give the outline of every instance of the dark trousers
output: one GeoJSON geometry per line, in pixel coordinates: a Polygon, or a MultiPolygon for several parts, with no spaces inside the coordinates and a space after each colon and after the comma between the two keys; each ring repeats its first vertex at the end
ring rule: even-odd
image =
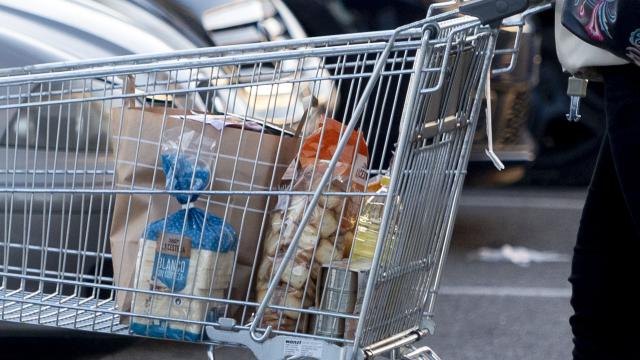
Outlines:
{"type": "Polygon", "coordinates": [[[594,359],[640,359],[640,298],[631,294],[640,290],[640,79],[640,66],[627,65],[604,68],[603,73],[605,84],[605,106],[607,131],[602,146],[583,212],[573,258],[570,280],[573,291],[571,301],[574,313],[570,320],[574,338],[573,360],[594,359]]]}

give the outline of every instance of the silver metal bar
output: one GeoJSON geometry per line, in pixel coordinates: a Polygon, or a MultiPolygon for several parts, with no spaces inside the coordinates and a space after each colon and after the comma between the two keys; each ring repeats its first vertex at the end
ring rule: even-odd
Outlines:
{"type": "MultiPolygon", "coordinates": [[[[483,85],[487,78],[491,61],[493,55],[492,51],[495,47],[495,31],[490,38],[485,55],[485,60],[479,86],[472,111],[473,116],[477,116],[480,110],[480,100],[483,94],[483,85]]],[[[441,248],[439,259],[436,269],[431,291],[436,291],[439,287],[442,275],[442,271],[452,234],[453,226],[453,220],[447,224],[447,229],[445,234],[445,238],[441,248]]],[[[452,220],[455,216],[464,178],[464,176],[457,176],[452,205],[450,211],[450,217],[452,220]]],[[[435,297],[431,297],[427,306],[427,311],[431,313],[435,304],[435,297]]],[[[460,164],[466,164],[470,153],[469,151],[463,151],[463,160],[460,164]]],[[[470,139],[465,140],[465,148],[470,147],[470,139]]],[[[467,133],[467,137],[471,136],[467,133]]],[[[474,124],[470,126],[476,126],[474,124]]]]}
{"type": "MultiPolygon", "coordinates": [[[[380,241],[383,235],[389,227],[391,212],[391,207],[385,207],[380,227],[380,233],[372,262],[373,264],[368,280],[362,307],[362,313],[367,314],[369,304],[372,294],[372,289],[378,270],[376,264],[380,263],[381,254],[384,241],[380,241]]],[[[412,110],[416,95],[417,97],[420,69],[414,66],[415,70],[414,76],[409,83],[408,96],[405,102],[406,111],[403,110],[403,119],[401,123],[401,131],[399,136],[398,145],[396,156],[403,156],[408,136],[409,126],[408,118],[412,110]]],[[[400,168],[395,165],[391,170],[391,180],[386,201],[387,204],[392,204],[394,200],[392,195],[396,190],[400,168]]],[[[356,332],[354,343],[356,347],[360,346],[361,337],[362,335],[364,322],[359,320],[356,332]]],[[[421,64],[424,58],[426,49],[426,36],[421,47],[416,54],[416,63],[421,64]]],[[[355,360],[355,354],[353,358],[355,360]]]]}
{"type": "Polygon", "coordinates": [[[384,354],[392,350],[418,341],[421,337],[425,335],[423,332],[414,330],[397,337],[392,338],[388,341],[382,342],[363,350],[367,359],[373,358],[379,355],[384,354]]]}
{"type": "Polygon", "coordinates": [[[385,41],[393,34],[392,30],[324,36],[312,38],[273,41],[265,43],[245,44],[181,50],[159,53],[138,54],[96,59],[51,63],[4,69],[0,70],[0,76],[10,76],[21,75],[26,73],[35,74],[59,69],[70,70],[75,68],[101,66],[112,66],[129,63],[151,63],[176,59],[206,57],[242,51],[258,51],[267,52],[284,48],[291,48],[316,45],[323,46],[331,46],[348,42],[354,42],[371,39],[385,41]]]}
{"type": "Polygon", "coordinates": [[[507,67],[492,69],[492,75],[496,75],[508,73],[515,69],[517,62],[523,29],[529,17],[552,8],[553,6],[553,1],[541,5],[535,6],[528,9],[518,16],[517,16],[503,20],[501,27],[516,27],[517,31],[513,47],[509,49],[497,49],[493,52],[497,55],[504,54],[511,54],[509,65],[507,67]]]}

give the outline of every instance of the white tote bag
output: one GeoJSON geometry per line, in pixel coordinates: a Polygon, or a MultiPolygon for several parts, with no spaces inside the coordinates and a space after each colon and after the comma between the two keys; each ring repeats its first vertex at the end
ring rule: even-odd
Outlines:
{"type": "Polygon", "coordinates": [[[603,66],[621,65],[629,63],[628,61],[609,52],[591,45],[583,41],[574,35],[561,24],[561,16],[565,0],[556,0],[555,19],[555,30],[556,48],[559,60],[564,70],[569,73],[589,77],[593,73],[592,68],[603,66]]]}

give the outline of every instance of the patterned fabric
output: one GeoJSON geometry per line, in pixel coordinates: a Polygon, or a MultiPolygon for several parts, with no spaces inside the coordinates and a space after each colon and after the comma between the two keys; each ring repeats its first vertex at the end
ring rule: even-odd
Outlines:
{"type": "Polygon", "coordinates": [[[590,39],[601,42],[605,40],[605,36],[610,39],[613,38],[609,30],[611,25],[614,25],[616,20],[617,6],[617,0],[572,0],[574,3],[574,13],[583,25],[586,32],[590,39]]]}
{"type": "Polygon", "coordinates": [[[631,34],[629,38],[630,46],[626,47],[627,52],[626,54],[636,65],[640,66],[640,28],[634,30],[631,34]]]}
{"type": "Polygon", "coordinates": [[[562,22],[564,26],[581,39],[593,45],[609,51],[616,55],[627,59],[640,66],[640,0],[566,0],[562,22]]]}

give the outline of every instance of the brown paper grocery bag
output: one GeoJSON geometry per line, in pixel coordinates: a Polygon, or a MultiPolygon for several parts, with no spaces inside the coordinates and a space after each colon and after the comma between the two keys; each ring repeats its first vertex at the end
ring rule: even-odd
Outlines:
{"type": "MultiPolygon", "coordinates": [[[[299,141],[297,137],[276,135],[226,126],[220,130],[211,125],[184,116],[190,114],[183,109],[144,105],[144,107],[126,107],[113,110],[111,128],[116,171],[116,189],[161,190],[165,188],[165,179],[161,167],[160,154],[162,134],[166,129],[179,126],[194,130],[215,141],[216,145],[211,157],[212,167],[210,189],[222,191],[265,191],[277,189],[280,178],[296,154],[299,141]]],[[[115,286],[133,288],[136,262],[140,239],[149,224],[179,209],[179,203],[169,195],[118,194],[114,205],[110,239],[113,261],[115,286]]],[[[201,196],[195,205],[220,217],[233,226],[239,236],[238,259],[232,286],[231,299],[246,300],[251,271],[255,258],[269,200],[268,196],[201,196]]],[[[118,308],[124,311],[130,311],[132,292],[120,291],[116,296],[118,308]]],[[[216,116],[207,114],[207,118],[216,116]]]]}

